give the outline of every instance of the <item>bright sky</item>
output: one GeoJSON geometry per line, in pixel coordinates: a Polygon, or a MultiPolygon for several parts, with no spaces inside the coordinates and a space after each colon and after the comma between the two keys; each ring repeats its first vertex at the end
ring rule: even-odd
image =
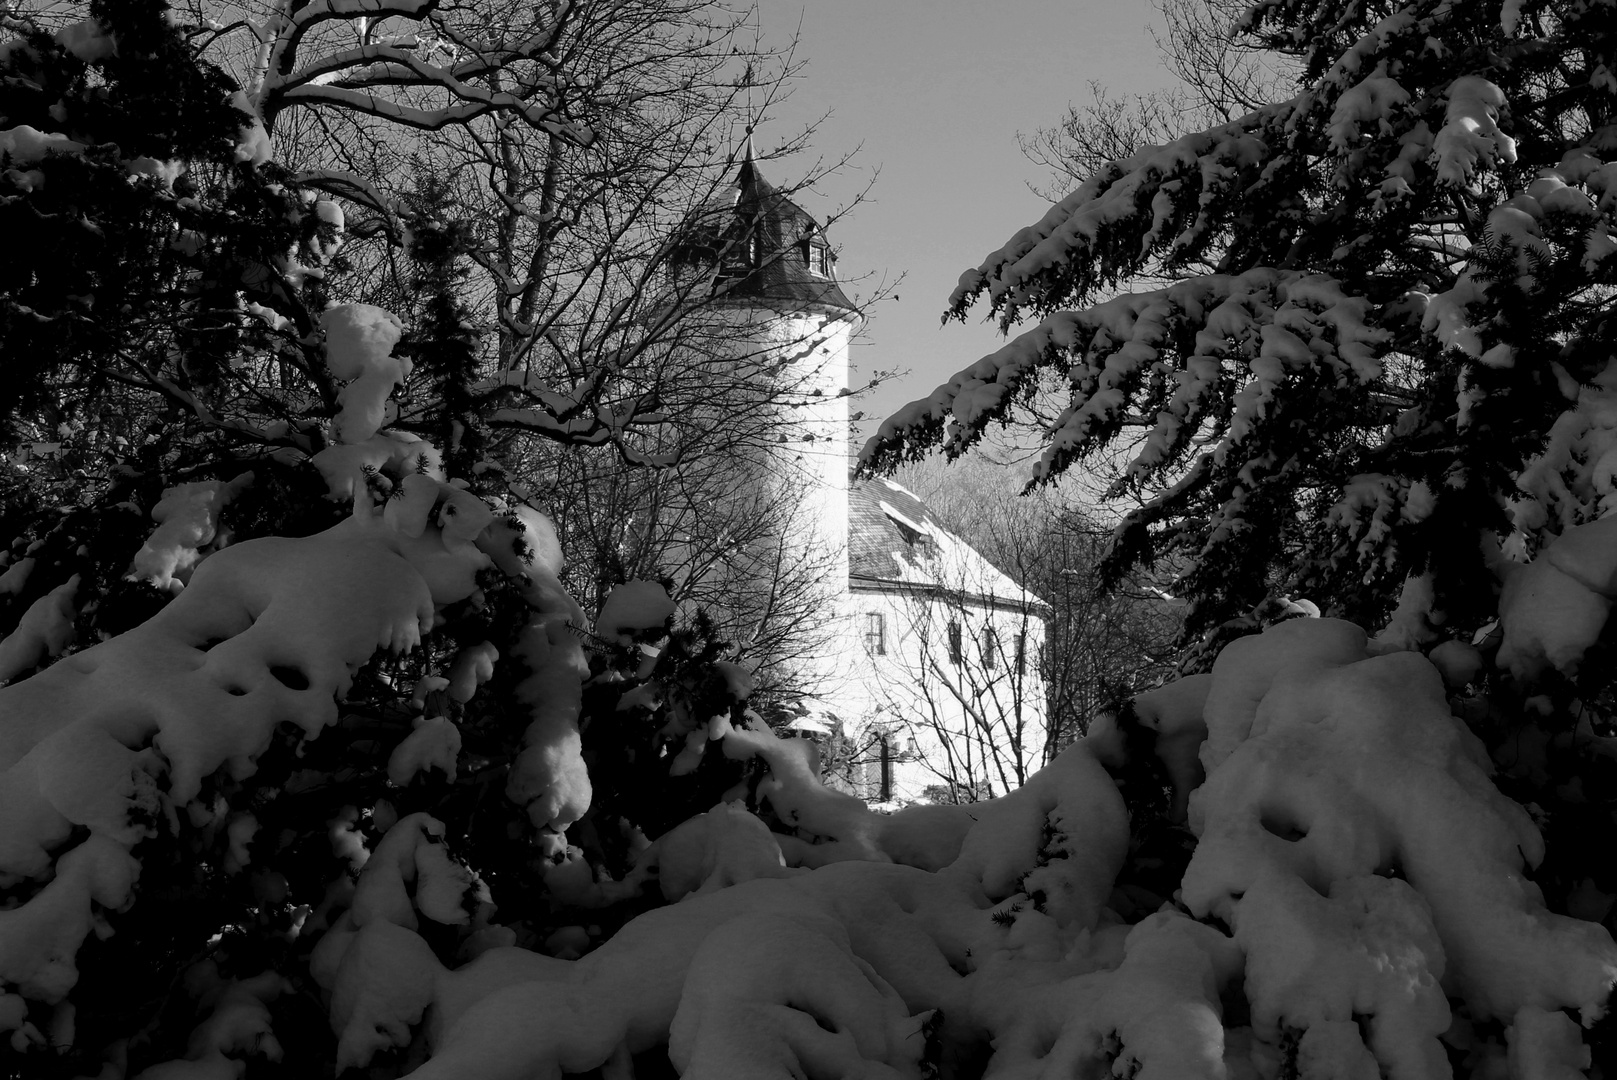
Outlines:
{"type": "MultiPolygon", "coordinates": [[[[938,321],[957,278],[1047,208],[1026,185],[1048,186],[1049,177],[1020,152],[1016,135],[1056,124],[1070,102],[1088,101],[1088,80],[1098,79],[1115,94],[1146,91],[1169,84],[1147,26],[1158,12],[1143,0],[758,0],[764,42],[784,44],[802,23],[797,55],[808,63],[788,102],[776,109],[777,139],[829,112],[814,139],[813,154],[766,165],[766,176],[788,183],[813,166],[816,157],[833,159],[862,146],[849,172],[820,184],[824,197],[804,196],[801,205],[823,221],[862,189],[879,168],[871,194],[828,234],[840,253],[839,274],[863,298],[881,281],[902,277],[897,299],[876,306],[852,357],[856,382],[874,369],[908,369],[909,374],[887,384],[855,406],[878,419],[913,398],[924,396],[949,375],[997,347],[1000,340],[993,325],[973,320],[941,327],[938,321]]],[[[760,130],[760,151],[770,146],[773,125],[760,130]]]]}

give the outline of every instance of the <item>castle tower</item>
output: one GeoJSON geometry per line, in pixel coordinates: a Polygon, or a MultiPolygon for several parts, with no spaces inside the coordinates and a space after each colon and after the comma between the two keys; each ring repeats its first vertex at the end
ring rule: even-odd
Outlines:
{"type": "Polygon", "coordinates": [[[848,674],[847,629],[849,442],[849,346],[862,317],[835,280],[833,254],[819,222],[761,176],[749,140],[744,159],[733,182],[720,197],[693,214],[681,232],[670,261],[670,283],[678,294],[718,298],[703,307],[724,324],[737,354],[770,383],[767,408],[774,412],[770,446],[757,447],[755,475],[746,482],[767,485],[780,504],[792,507],[784,541],[795,550],[797,566],[813,566],[822,593],[821,622],[829,623],[819,645],[793,663],[800,683],[831,694],[848,674]]]}

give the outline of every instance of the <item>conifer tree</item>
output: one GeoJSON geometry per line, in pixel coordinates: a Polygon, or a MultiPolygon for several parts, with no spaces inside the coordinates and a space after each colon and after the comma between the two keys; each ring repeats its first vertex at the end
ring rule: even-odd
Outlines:
{"type": "Polygon", "coordinates": [[[949,304],[957,318],[982,298],[1007,328],[1030,316],[1039,323],[888,421],[866,458],[880,467],[940,444],[957,455],[992,422],[1016,419],[1023,397],[1049,387],[1066,394],[1066,407],[1048,427],[1038,483],[1111,445],[1130,448],[1113,493],[1139,496],[1111,551],[1114,572],[1158,556],[1175,560],[1196,631],[1250,615],[1267,597],[1306,596],[1329,612],[1378,626],[1398,607],[1428,623],[1472,632],[1494,618],[1500,559],[1527,559],[1553,537],[1614,507],[1610,343],[1617,138],[1617,47],[1608,10],[1592,2],[1356,4],[1326,0],[1276,0],[1253,6],[1239,32],[1301,71],[1292,97],[1106,165],[964,277],[949,304]],[[1155,277],[1170,285],[1112,295],[1132,280],[1155,277]]]}
{"type": "Polygon", "coordinates": [[[411,212],[401,319],[368,305],[328,305],[344,217],[261,153],[252,117],[235,106],[230,82],[194,52],[158,3],[93,4],[88,19],[0,43],[0,228],[17,241],[0,268],[0,363],[4,363],[0,584],[0,835],[0,1076],[237,1072],[310,1077],[362,1059],[394,1073],[421,1061],[422,1041],[351,1048],[328,1017],[330,972],[312,955],[319,941],[348,935],[354,876],[368,849],[402,819],[435,870],[409,877],[448,889],[426,932],[447,963],[468,947],[540,942],[565,927],[589,945],[576,913],[598,868],[622,876],[648,841],[746,779],[746,764],[680,749],[715,715],[741,717],[747,681],[723,662],[731,650],[704,624],[674,629],[655,592],[597,639],[554,577],[562,558],[546,519],[512,498],[482,417],[478,328],[458,296],[466,239],[430,187],[411,212]],[[437,590],[420,647],[416,615],[367,640],[378,614],[422,590],[424,572],[437,590]],[[580,703],[605,715],[587,743],[602,796],[593,813],[577,736],[580,703]],[[105,809],[89,815],[37,770],[47,755],[76,790],[105,809]],[[552,896],[491,926],[490,886],[504,897],[552,896]],[[84,690],[107,654],[139,657],[123,676],[84,690]],[[367,627],[352,650],[334,641],[353,620],[367,627]],[[363,528],[383,528],[394,549],[368,542],[363,528]]]}
{"type": "Polygon", "coordinates": [[[35,600],[77,573],[85,596],[102,598],[80,612],[81,641],[118,632],[142,620],[162,599],[146,584],[125,580],[132,540],[146,529],[131,511],[152,508],[168,484],[205,479],[231,480],[255,458],[309,443],[299,404],[335,393],[306,340],[323,300],[319,267],[337,239],[321,205],[302,198],[275,166],[254,160],[252,119],[232,104],[230,83],[217,69],[197,61],[158,3],[92,3],[88,17],[50,34],[37,27],[8,41],[0,86],[0,226],[11,247],[0,273],[0,428],[14,466],[1,480],[12,568],[25,559],[41,572],[15,578],[0,623],[8,631],[35,600]]]}
{"type": "MultiPolygon", "coordinates": [[[[1042,422],[1044,450],[1030,488],[1124,451],[1111,495],[1135,500],[1113,535],[1106,565],[1114,581],[1136,565],[1176,571],[1172,591],[1189,602],[1187,669],[1212,673],[1199,752],[1181,760],[1197,774],[1188,828],[1150,840],[1157,871],[1189,859],[1180,896],[1200,915],[1192,881],[1220,862],[1211,807],[1241,784],[1227,748],[1239,744],[1249,764],[1281,751],[1263,729],[1312,712],[1308,693],[1265,706],[1249,729],[1221,735],[1235,671],[1260,654],[1297,687],[1310,661],[1287,644],[1347,633],[1363,643],[1364,668],[1426,656],[1441,674],[1446,703],[1434,713],[1482,756],[1498,788],[1531,813],[1544,854],[1526,853],[1522,870],[1552,912],[1617,926],[1607,851],[1617,834],[1617,789],[1612,788],[1617,580],[1617,355],[1612,350],[1617,244],[1617,29],[1608,5],[1580,1],[1364,4],[1342,0],[1262,0],[1237,22],[1243,44],[1270,50],[1296,83],[1251,111],[1098,166],[1076,189],[961,278],[948,311],[960,319],[981,300],[1007,331],[1024,318],[1038,322],[889,419],[863,453],[866,468],[888,468],[938,447],[959,456],[994,423],[1042,422]]],[[[1161,703],[1190,690],[1201,674],[1119,705],[1126,774],[1175,766],[1161,703]]],[[[1614,1067],[1606,1004],[1580,1014],[1597,1073],[1614,1067]]],[[[1164,823],[1159,776],[1124,785],[1135,823],[1164,823]]],[[[1327,818],[1291,825],[1266,815],[1260,829],[1291,844],[1311,839],[1327,818]]],[[[1342,728],[1374,740],[1346,716],[1366,703],[1364,684],[1338,690],[1342,728]]],[[[1472,1076],[1485,1055],[1448,1039],[1450,1066],[1472,1076]]],[[[1283,1043],[1282,1075],[1311,1074],[1293,1034],[1283,1043]]],[[[1482,1034],[1484,1009],[1473,999],[1455,1013],[1482,1034]]],[[[1414,683],[1386,698],[1408,708],[1414,683]]]]}

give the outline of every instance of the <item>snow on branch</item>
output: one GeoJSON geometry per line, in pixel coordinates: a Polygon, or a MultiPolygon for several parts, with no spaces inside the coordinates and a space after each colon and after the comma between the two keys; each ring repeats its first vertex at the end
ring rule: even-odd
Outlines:
{"type": "Polygon", "coordinates": [[[486,115],[509,117],[584,146],[595,139],[590,127],[570,116],[576,103],[564,100],[568,83],[552,52],[572,13],[566,4],[535,28],[500,33],[484,28],[474,34],[454,25],[454,13],[442,13],[436,0],[391,3],[362,0],[323,0],[303,7],[289,3],[252,29],[259,43],[255,72],[248,89],[249,109],[272,131],[279,113],[292,106],[353,111],[429,132],[467,123],[486,115]],[[332,48],[344,22],[352,28],[354,45],[332,48]]]}
{"type": "Polygon", "coordinates": [[[300,186],[349,199],[369,209],[380,217],[380,225],[350,226],[349,231],[357,233],[368,232],[370,228],[379,227],[386,231],[391,240],[402,244],[406,231],[391,200],[370,180],[348,170],[312,169],[293,173],[292,182],[300,186]]]}
{"type": "MultiPolygon", "coordinates": [[[[883,815],[819,783],[812,744],[714,718],[709,729],[725,757],[759,757],[769,768],[758,792],[793,832],[772,832],[740,805],[724,805],[674,828],[645,851],[634,877],[659,881],[668,905],[645,912],[577,960],[498,943],[451,967],[427,945],[425,935],[486,919],[491,897],[482,882],[445,850],[443,824],[422,813],[398,819],[364,864],[345,910],[314,949],[311,974],[328,992],[340,1068],[369,1066],[377,1054],[409,1045],[425,1023],[430,1056],[412,1076],[498,1079],[585,1072],[629,1075],[634,1057],[663,1046],[684,1078],[827,1076],[920,1077],[941,1046],[982,1047],[987,1076],[1252,1074],[1283,1057],[1398,1077],[1446,1075],[1452,997],[1466,1007],[1461,1025],[1498,1023],[1524,1076],[1586,1053],[1576,1024],[1558,1010],[1578,1010],[1587,1024],[1604,1013],[1617,973],[1617,947],[1600,925],[1549,912],[1525,875],[1545,850],[1533,821],[1489,782],[1485,754],[1449,714],[1438,670],[1415,652],[1376,655],[1361,629],[1336,620],[1298,619],[1238,642],[1187,692],[1152,696],[1160,730],[1207,734],[1198,770],[1173,772],[1198,839],[1182,900],[1128,925],[1106,907],[1128,844],[1128,813],[1103,763],[1127,751],[1106,720],[1013,794],[968,806],[918,806],[883,815]]],[[[118,890],[118,851],[97,835],[60,861],[56,888],[118,890]]],[[[560,861],[546,877],[547,888],[611,894],[629,883],[587,880],[588,864],[560,861]]],[[[1504,1046],[1480,1047],[1503,1068],[1504,1046]]]]}
{"type": "Polygon", "coordinates": [[[1444,682],[1433,665],[1414,651],[1380,654],[1358,626],[1337,620],[1304,618],[1281,623],[1229,645],[1218,658],[1203,714],[1209,735],[1200,752],[1208,781],[1189,797],[1190,821],[1200,840],[1183,881],[1183,899],[1194,915],[1214,914],[1230,924],[1247,953],[1247,987],[1256,1031],[1345,1016],[1347,1009],[1370,1016],[1371,1046],[1382,1063],[1443,1061],[1438,1039],[1451,1020],[1439,986],[1468,1004],[1473,1015],[1509,1020],[1527,1009],[1578,1009],[1587,1023],[1603,1013],[1617,973],[1617,949],[1603,927],[1549,912],[1526,873],[1544,857],[1544,841],[1525,809],[1500,793],[1488,778],[1493,767],[1481,742],[1451,716],[1444,682]],[[1343,956],[1312,947],[1313,972],[1297,969],[1297,942],[1338,938],[1343,956]],[[1381,975],[1351,957],[1354,951],[1403,955],[1381,975]]]}
{"type": "Polygon", "coordinates": [[[440,0],[314,0],[295,11],[291,18],[296,25],[304,27],[335,19],[380,18],[395,16],[410,18],[422,18],[438,7],[440,0]]]}
{"type": "MultiPolygon", "coordinates": [[[[429,77],[460,89],[464,80],[491,73],[514,61],[538,56],[548,51],[555,38],[551,32],[533,34],[516,44],[493,49],[447,67],[425,64],[420,54],[418,40],[410,38],[374,43],[332,53],[306,65],[291,74],[266,80],[266,88],[287,88],[313,83],[351,86],[402,84],[429,77]]],[[[556,80],[547,78],[532,85],[549,87],[555,85],[556,80]]]]}
{"type": "Polygon", "coordinates": [[[1180,463],[1195,437],[1210,423],[1217,432],[1216,458],[1221,464],[1242,449],[1287,383],[1304,372],[1336,385],[1369,384],[1382,374],[1378,354],[1389,335],[1372,325],[1372,305],[1329,277],[1260,267],[1237,276],[1207,275],[1151,292],[1122,295],[1083,311],[1057,313],[887,419],[863,451],[865,466],[883,469],[940,443],[951,457],[967,451],[991,421],[1003,420],[1020,396],[1031,392],[1041,369],[1066,371],[1070,402],[1045,432],[1046,448],[1034,471],[1034,482],[1044,482],[1145,416],[1145,439],[1129,465],[1128,476],[1138,482],[1180,463]]]}
{"type": "Polygon", "coordinates": [[[1281,129],[1293,106],[1288,102],[1259,110],[1223,126],[1189,135],[1107,166],[1048,211],[1040,221],[1021,230],[974,269],[962,275],[949,300],[949,310],[958,316],[985,290],[1007,326],[1025,306],[1043,312],[1139,271],[1153,254],[1166,254],[1170,259],[1194,256],[1211,238],[1218,206],[1245,192],[1285,135],[1281,129]]]}
{"type": "MultiPolygon", "coordinates": [[[[1013,967],[988,964],[997,951],[1003,962],[1054,946],[1059,934],[1086,935],[1094,927],[1126,843],[1126,816],[1116,789],[1086,745],[1076,745],[1019,792],[976,806],[919,807],[892,815],[874,814],[858,800],[821,786],[801,742],[720,722],[715,731],[726,757],[761,756],[771,768],[763,790],[781,815],[824,840],[813,845],[768,831],[743,809],[726,807],[681,825],[647,852],[674,904],[634,919],[600,948],[576,961],[559,961],[514,948],[495,949],[456,971],[421,971],[441,1012],[434,1056],[416,1075],[500,1078],[599,1068],[667,1040],[669,1057],[684,1077],[916,1076],[929,1023],[957,1015],[965,1026],[988,1018],[1009,1030],[1032,1002],[1018,993],[1021,1010],[998,1013],[993,1005],[1013,967]],[[1020,915],[1000,920],[985,908],[996,901],[1020,915]],[[788,861],[822,869],[783,867],[781,844],[792,853],[788,861]],[[969,978],[980,962],[990,974],[969,978]]],[[[1137,960],[1127,973],[1102,980],[1111,989],[1159,987],[1169,999],[1179,995],[1157,966],[1137,960]]],[[[1135,1050],[1146,1058],[1166,1051],[1170,1013],[1158,1014],[1158,1042],[1137,1041],[1135,1050]]],[[[1222,936],[1198,927],[1182,937],[1195,941],[1222,936]]],[[[1227,975],[1231,953],[1226,939],[1221,957],[1227,975]]]]}
{"type": "MultiPolygon", "coordinates": [[[[1543,1076],[1588,1054],[1572,1012],[1588,1026],[1606,1013],[1617,978],[1617,944],[1600,924],[1551,911],[1530,875],[1547,850],[1533,817],[1494,786],[1486,749],[1451,712],[1444,666],[1335,619],[1295,618],[1225,647],[1210,672],[1142,696],[1132,711],[1159,736],[1144,750],[1109,715],[1011,794],[970,805],[915,805],[887,815],[821,783],[815,744],[777,735],[735,706],[749,680],[723,669],[724,708],[692,718],[688,748],[758,765],[755,808],[726,802],[659,835],[618,880],[565,844],[595,798],[578,724],[590,669],[578,639],[585,618],[561,586],[562,553],[552,524],[536,511],[498,507],[435,475],[419,442],[417,462],[390,459],[392,497],[377,505],[365,480],[332,471],[332,494],[354,498],[349,518],[314,536],[247,539],[205,555],[175,599],[145,622],[0,691],[0,882],[0,1032],[40,1043],[39,1019],[70,1013],[89,934],[121,933],[143,867],[184,822],[219,834],[221,873],[241,874],[261,825],[247,784],[283,723],[309,739],[339,723],[339,701],[378,651],[410,651],[493,570],[514,586],[525,622],[507,661],[485,640],[467,640],[445,676],[423,676],[414,696],[469,701],[506,661],[521,665],[507,701],[526,724],[508,767],[490,773],[535,828],[544,898],[576,909],[640,898],[654,882],[666,903],[622,920],[607,939],[572,960],[517,946],[517,929],[494,922],[496,896],[429,812],[370,811],[380,840],[367,852],[343,810],[316,833],[348,858],[319,907],[277,933],[298,944],[333,1035],[331,1071],[390,1067],[384,1056],[410,1047],[417,1078],[633,1075],[636,1056],[662,1051],[686,1080],[825,1076],[915,1080],[952,1054],[992,1076],[1275,1076],[1293,1058],[1299,1075],[1446,1076],[1445,1033],[1467,1037],[1481,1075],[1543,1076]],[[1196,842],[1175,900],[1123,918],[1131,814],[1110,769],[1139,752],[1163,762],[1196,842]]],[[[1361,303],[1328,279],[1269,272],[1120,300],[1083,329],[1119,355],[1195,309],[1187,339],[1208,354],[1245,343],[1244,363],[1303,364],[1367,379],[1375,361],[1361,303]]],[[[1500,668],[1571,667],[1603,625],[1617,587],[1610,518],[1569,534],[1507,583],[1500,668]],[[1587,640],[1570,642],[1561,612],[1580,593],[1587,640]]],[[[296,1013],[267,1006],[304,972],[222,973],[229,945],[184,974],[186,987],[206,987],[184,1061],[157,1064],[145,1076],[224,1073],[311,1035],[296,1013]]],[[[333,447],[353,450],[390,437],[376,408],[394,384],[396,327],[384,311],[355,305],[327,312],[328,368],[345,384],[333,447]]],[[[429,769],[453,775],[462,749],[453,719],[425,713],[386,759],[395,784],[429,769]]],[[[172,490],[149,548],[201,555],[224,489],[172,490]]],[[[641,582],[606,602],[599,629],[624,645],[668,620],[668,596],[641,582]]]]}
{"type": "Polygon", "coordinates": [[[509,112],[544,130],[588,143],[591,137],[587,130],[557,119],[553,110],[530,104],[508,93],[493,93],[468,87],[459,103],[433,108],[421,108],[367,91],[346,89],[336,85],[305,85],[292,88],[280,96],[283,102],[291,104],[333,105],[423,130],[436,131],[452,125],[460,125],[492,112],[509,112]]]}
{"type": "MultiPolygon", "coordinates": [[[[121,911],[132,902],[140,865],[132,849],[189,808],[193,822],[223,815],[229,806],[198,803],[211,777],[223,771],[245,781],[283,724],[310,740],[335,723],[358,669],[380,652],[408,653],[432,630],[436,613],[477,593],[479,571],[496,568],[512,578],[531,615],[516,656],[527,676],[514,693],[531,715],[522,750],[510,768],[508,794],[538,825],[564,829],[588,807],[591,791],[578,748],[577,685],[587,672],[571,628],[587,621],[557,580],[560,562],[549,523],[532,510],[503,513],[461,487],[432,475],[436,449],[380,433],[381,404],[399,368],[386,354],[398,337],[392,315],[365,305],[346,305],[326,312],[331,371],[349,380],[331,445],[314,463],[327,474],[332,496],[353,498],[353,515],[324,532],[302,538],[264,537],[201,553],[215,533],[217,509],[252,479],[247,472],[230,484],[199,482],[170,489],[152,513],[159,524],[134,561],[132,573],[179,589],[177,597],[150,620],[0,690],[0,711],[9,719],[0,741],[0,884],[18,898],[0,917],[0,981],[23,998],[54,1006],[78,983],[77,954],[89,932],[111,933],[100,910],[121,911]],[[397,498],[375,505],[360,461],[378,442],[394,448],[377,462],[401,474],[397,498]],[[172,578],[195,563],[182,589],[172,578]]],[[[415,847],[413,904],[438,921],[452,921],[468,879],[437,850],[415,847]]],[[[24,619],[0,658],[42,641],[44,652],[60,652],[77,577],[47,597],[54,618],[24,619]]],[[[407,774],[412,760],[453,771],[457,734],[444,722],[407,737],[389,768],[407,774]]],[[[255,824],[246,813],[231,818],[238,870],[255,824]]],[[[338,993],[337,1012],[370,1016],[366,1004],[338,993]]],[[[362,1027],[374,1049],[374,1024],[362,1027]]]]}

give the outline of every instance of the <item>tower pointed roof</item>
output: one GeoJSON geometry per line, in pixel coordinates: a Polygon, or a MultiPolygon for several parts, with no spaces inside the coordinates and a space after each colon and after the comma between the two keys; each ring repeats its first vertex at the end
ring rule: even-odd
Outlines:
{"type": "Polygon", "coordinates": [[[756,182],[757,178],[757,171],[754,153],[754,138],[750,124],[747,130],[744,145],[742,163],[738,172],[736,183],[738,187],[744,190],[748,184],[756,182]]]}
{"type": "Polygon", "coordinates": [[[836,282],[833,255],[819,222],[765,179],[756,161],[749,130],[739,170],[728,188],[733,195],[716,199],[688,219],[683,226],[671,260],[675,273],[692,269],[714,274],[717,283],[726,287],[725,301],[760,305],[784,311],[815,310],[842,317],[858,317],[858,311],[836,282]]]}

